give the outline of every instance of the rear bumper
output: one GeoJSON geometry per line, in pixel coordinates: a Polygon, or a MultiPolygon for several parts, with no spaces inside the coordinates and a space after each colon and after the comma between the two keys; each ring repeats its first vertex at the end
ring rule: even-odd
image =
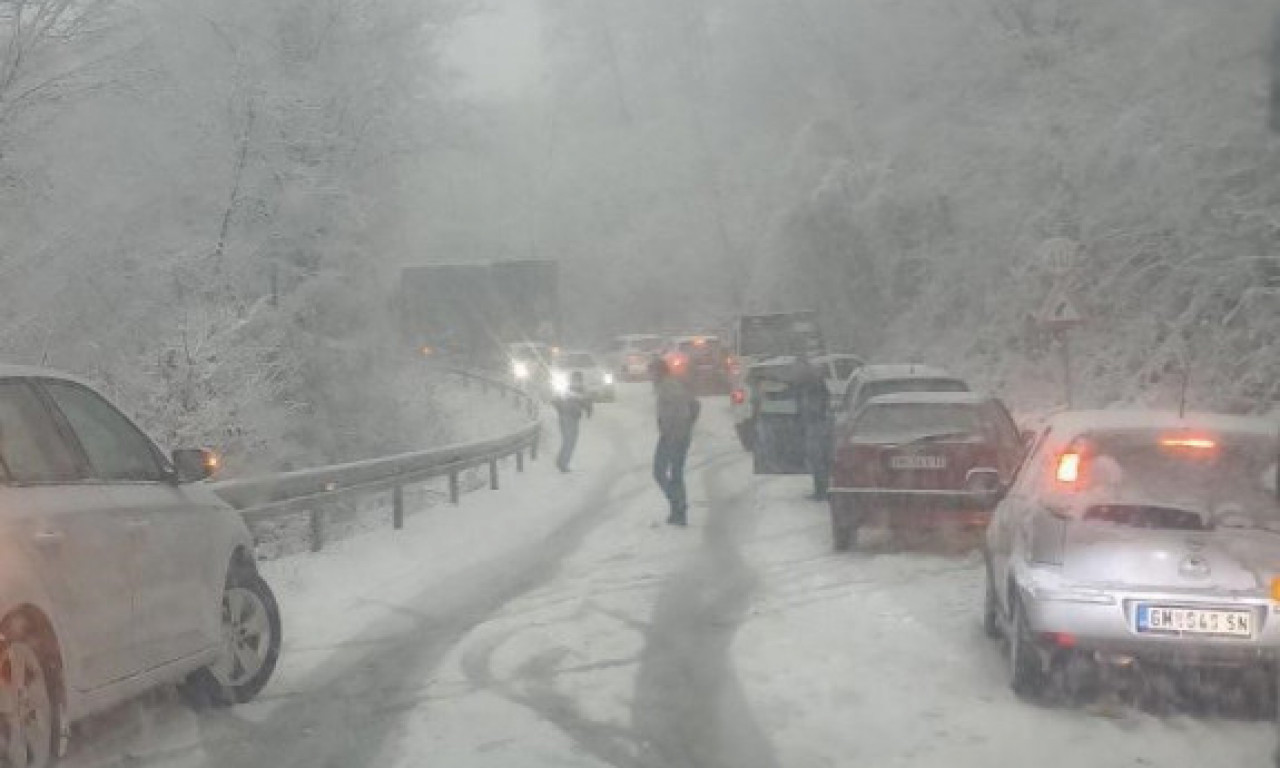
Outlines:
{"type": "Polygon", "coordinates": [[[1094,654],[1104,661],[1123,662],[1133,661],[1192,667],[1215,666],[1241,666],[1280,661],[1280,616],[1268,600],[1231,601],[1158,594],[1142,595],[1092,593],[1078,596],[1071,590],[1031,591],[1023,588],[1019,590],[1030,630],[1046,640],[1046,645],[1094,654]],[[1134,613],[1139,603],[1167,604],[1208,609],[1246,610],[1253,612],[1256,629],[1253,638],[1236,638],[1215,636],[1139,633],[1135,628],[1134,613]]]}
{"type": "Polygon", "coordinates": [[[856,504],[868,504],[880,506],[927,506],[933,508],[989,509],[995,505],[998,500],[997,493],[988,491],[928,490],[904,489],[872,489],[866,488],[832,487],[828,493],[850,499],[856,504]]]}

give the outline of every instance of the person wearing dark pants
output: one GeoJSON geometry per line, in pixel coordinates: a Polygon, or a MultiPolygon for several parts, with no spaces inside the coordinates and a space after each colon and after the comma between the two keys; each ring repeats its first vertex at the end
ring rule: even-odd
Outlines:
{"type": "Polygon", "coordinates": [[[581,419],[585,413],[589,418],[592,414],[592,401],[585,395],[583,377],[580,372],[574,372],[567,391],[553,398],[553,405],[557,413],[561,437],[561,444],[556,463],[557,468],[563,473],[568,473],[578,438],[581,419]]]}
{"type": "Polygon", "coordinates": [[[684,469],[691,443],[693,427],[700,412],[700,404],[686,382],[672,375],[665,362],[658,358],[651,366],[657,403],[658,440],[654,456],[654,477],[669,502],[670,512],[667,524],[682,526],[687,524],[687,498],[684,479],[684,469]]]}
{"type": "Polygon", "coordinates": [[[806,465],[813,479],[813,492],[810,498],[816,500],[826,500],[828,495],[831,460],[832,431],[830,417],[830,394],[821,372],[802,356],[796,360],[793,372],[793,389],[804,434],[806,465]]]}

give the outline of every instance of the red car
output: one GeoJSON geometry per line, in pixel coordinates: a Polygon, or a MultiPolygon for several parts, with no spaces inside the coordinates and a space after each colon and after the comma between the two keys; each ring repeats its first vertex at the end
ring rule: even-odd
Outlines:
{"type": "Polygon", "coordinates": [[[1000,400],[980,394],[964,392],[914,392],[875,396],[836,429],[830,503],[834,547],[844,551],[855,544],[859,526],[867,523],[886,525],[898,539],[949,527],[984,529],[995,500],[994,490],[1011,479],[1023,454],[1023,442],[1015,423],[1000,400]]]}

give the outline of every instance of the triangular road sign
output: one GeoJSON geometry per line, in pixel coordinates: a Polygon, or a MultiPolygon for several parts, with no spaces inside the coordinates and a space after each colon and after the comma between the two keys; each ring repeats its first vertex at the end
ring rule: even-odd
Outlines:
{"type": "Polygon", "coordinates": [[[1069,328],[1079,325],[1084,322],[1084,318],[1069,296],[1064,291],[1053,291],[1043,306],[1037,319],[1040,324],[1055,329],[1069,328]]]}

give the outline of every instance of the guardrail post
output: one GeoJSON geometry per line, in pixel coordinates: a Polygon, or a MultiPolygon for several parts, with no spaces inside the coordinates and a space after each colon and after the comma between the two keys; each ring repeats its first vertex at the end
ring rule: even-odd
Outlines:
{"type": "Polygon", "coordinates": [[[490,490],[499,490],[498,459],[493,459],[489,461],[490,479],[490,490]]]}
{"type": "Polygon", "coordinates": [[[459,476],[456,471],[450,473],[448,477],[449,493],[450,503],[455,506],[459,504],[460,499],[459,476]]]}
{"type": "Polygon", "coordinates": [[[403,528],[404,520],[404,499],[403,486],[398,484],[393,487],[393,528],[398,530],[403,528]]]}
{"type": "Polygon", "coordinates": [[[515,454],[516,468],[517,472],[524,472],[524,450],[517,450],[515,454]]]}
{"type": "Polygon", "coordinates": [[[310,540],[312,552],[318,552],[322,550],[324,543],[324,512],[323,507],[313,507],[310,512],[310,525],[311,533],[310,540]]]}

